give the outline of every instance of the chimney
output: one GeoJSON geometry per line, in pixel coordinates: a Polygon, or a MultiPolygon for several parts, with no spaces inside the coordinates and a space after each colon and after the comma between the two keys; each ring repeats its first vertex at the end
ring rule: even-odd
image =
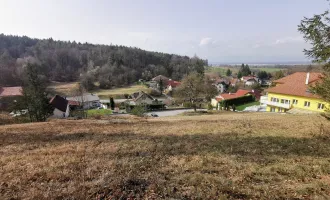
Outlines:
{"type": "Polygon", "coordinates": [[[305,84],[308,85],[309,81],[310,73],[309,71],[306,76],[306,80],[305,84]]]}

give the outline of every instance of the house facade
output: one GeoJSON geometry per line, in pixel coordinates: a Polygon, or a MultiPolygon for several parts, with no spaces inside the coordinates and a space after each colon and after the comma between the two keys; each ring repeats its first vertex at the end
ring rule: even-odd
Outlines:
{"type": "Polygon", "coordinates": [[[91,94],[87,93],[89,94],[84,94],[81,96],[77,96],[69,97],[65,98],[71,102],[77,102],[85,109],[91,109],[96,107],[100,107],[101,103],[100,102],[100,97],[99,99],[98,95],[90,93],[91,94]]]}
{"type": "Polygon", "coordinates": [[[268,94],[267,95],[267,111],[272,112],[280,112],[295,111],[295,110],[303,112],[324,112],[329,105],[317,95],[310,91],[310,87],[314,85],[321,80],[322,73],[297,72],[293,74],[275,81],[276,86],[266,90],[268,94]]]}
{"type": "Polygon", "coordinates": [[[62,97],[58,95],[55,95],[50,101],[49,103],[51,104],[54,110],[53,111],[53,117],[56,118],[67,118],[69,116],[70,112],[69,101],[62,97]]]}
{"type": "Polygon", "coordinates": [[[243,76],[241,79],[242,82],[243,80],[244,85],[249,86],[251,86],[257,83],[258,83],[258,78],[257,78],[254,76],[243,76]]]}

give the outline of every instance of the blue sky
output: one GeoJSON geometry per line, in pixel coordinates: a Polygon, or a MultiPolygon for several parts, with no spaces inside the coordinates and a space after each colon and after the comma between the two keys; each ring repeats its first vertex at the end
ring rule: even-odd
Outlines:
{"type": "Polygon", "coordinates": [[[198,0],[129,0],[120,0],[116,1],[106,0],[28,0],[0,0],[0,33],[19,35],[25,35],[38,38],[47,38],[51,37],[55,39],[106,44],[116,44],[139,47],[143,49],[191,56],[195,54],[212,62],[246,62],[303,61],[307,60],[301,50],[308,47],[301,35],[297,30],[297,26],[304,16],[308,17],[322,12],[329,8],[329,3],[325,0],[198,0]]]}

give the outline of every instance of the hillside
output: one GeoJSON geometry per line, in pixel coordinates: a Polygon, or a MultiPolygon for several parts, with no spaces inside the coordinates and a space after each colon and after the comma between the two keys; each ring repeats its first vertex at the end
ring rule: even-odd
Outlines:
{"type": "Polygon", "coordinates": [[[0,142],[1,150],[0,167],[0,199],[105,199],[134,197],[138,199],[220,199],[330,199],[330,152],[329,137],[330,123],[318,116],[309,116],[249,113],[245,114],[224,113],[204,116],[183,116],[153,119],[141,119],[130,117],[114,117],[102,120],[83,120],[77,121],[61,120],[41,123],[0,126],[0,142]]]}
{"type": "Polygon", "coordinates": [[[147,51],[137,48],[113,45],[99,45],[69,41],[58,41],[51,39],[33,39],[25,36],[23,37],[0,34],[0,86],[11,86],[20,85],[24,76],[24,66],[28,63],[38,63],[40,69],[40,73],[46,77],[51,81],[66,82],[77,81],[82,78],[86,84],[86,89],[90,89],[94,86],[87,83],[99,82],[101,88],[106,89],[128,85],[137,81],[142,78],[148,80],[160,74],[164,75],[176,80],[181,79],[183,75],[191,71],[198,70],[204,70],[204,65],[207,65],[207,61],[196,57],[190,58],[185,56],[156,52],[147,51]]]}

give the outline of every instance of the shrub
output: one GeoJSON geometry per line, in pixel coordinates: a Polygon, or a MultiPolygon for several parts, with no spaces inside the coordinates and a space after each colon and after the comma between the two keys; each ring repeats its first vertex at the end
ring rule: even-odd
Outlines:
{"type": "Polygon", "coordinates": [[[193,107],[192,103],[188,102],[184,102],[183,105],[183,107],[188,108],[192,108],[193,107]]]}
{"type": "Polygon", "coordinates": [[[213,110],[213,107],[211,103],[209,103],[207,109],[209,110],[213,110]]]}
{"type": "Polygon", "coordinates": [[[136,116],[143,117],[145,114],[146,110],[144,106],[142,105],[137,105],[132,109],[131,114],[132,114],[136,116]]]}

